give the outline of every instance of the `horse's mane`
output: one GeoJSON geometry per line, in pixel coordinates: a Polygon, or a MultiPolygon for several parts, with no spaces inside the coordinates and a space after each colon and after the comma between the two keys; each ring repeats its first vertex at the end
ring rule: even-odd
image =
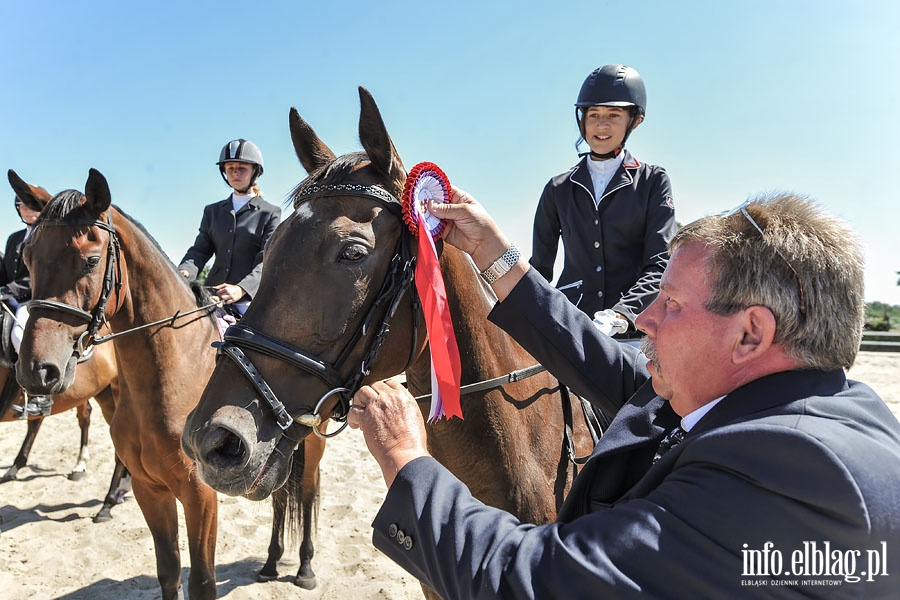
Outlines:
{"type": "MultiPolygon", "coordinates": [[[[177,280],[181,282],[189,288],[194,297],[198,307],[202,307],[207,306],[213,302],[211,294],[206,287],[195,281],[188,282],[181,274],[174,263],[158,242],[145,228],[141,223],[126,213],[119,207],[114,205],[117,211],[150,242],[155,249],[157,254],[161,257],[162,261],[171,271],[177,280]]],[[[215,323],[215,312],[210,312],[209,316],[215,323]]]]}

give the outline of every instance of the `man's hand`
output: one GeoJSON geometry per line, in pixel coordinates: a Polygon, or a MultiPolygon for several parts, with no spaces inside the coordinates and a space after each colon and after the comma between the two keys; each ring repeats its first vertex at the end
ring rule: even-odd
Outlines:
{"type": "Polygon", "coordinates": [[[385,482],[389,488],[400,469],[413,459],[428,455],[426,447],[426,433],[422,414],[414,398],[398,380],[390,379],[367,386],[363,386],[354,396],[348,416],[348,425],[352,428],[362,430],[368,449],[381,468],[385,482]]]}
{"type": "Polygon", "coordinates": [[[487,268],[506,251],[510,244],[498,226],[482,205],[470,195],[457,187],[451,185],[453,193],[450,203],[429,202],[429,211],[438,218],[444,219],[447,223],[446,228],[442,236],[447,242],[469,254],[480,271],[487,268]]]}

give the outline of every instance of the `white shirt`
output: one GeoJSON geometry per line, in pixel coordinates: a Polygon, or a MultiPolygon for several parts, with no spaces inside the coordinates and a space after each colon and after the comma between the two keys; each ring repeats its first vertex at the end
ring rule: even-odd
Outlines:
{"type": "Polygon", "coordinates": [[[605,160],[594,160],[588,157],[587,164],[594,188],[594,199],[595,207],[599,207],[599,203],[607,187],[613,176],[623,162],[625,153],[621,151],[618,156],[614,158],[605,160]]]}
{"type": "Polygon", "coordinates": [[[252,199],[253,195],[240,195],[236,193],[232,193],[232,203],[234,212],[236,213],[252,199]]]}
{"type": "Polygon", "coordinates": [[[681,419],[681,426],[686,432],[691,430],[710,410],[724,398],[724,395],[696,409],[681,419]]]}

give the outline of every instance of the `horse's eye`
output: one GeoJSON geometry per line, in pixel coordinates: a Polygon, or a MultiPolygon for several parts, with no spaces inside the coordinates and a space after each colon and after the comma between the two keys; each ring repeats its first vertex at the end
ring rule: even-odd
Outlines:
{"type": "Polygon", "coordinates": [[[100,256],[89,256],[86,260],[86,267],[88,271],[92,271],[100,262],[100,256]]]}
{"type": "Polygon", "coordinates": [[[357,243],[354,243],[344,246],[339,257],[343,261],[356,262],[365,258],[368,254],[368,250],[364,245],[357,243]]]}

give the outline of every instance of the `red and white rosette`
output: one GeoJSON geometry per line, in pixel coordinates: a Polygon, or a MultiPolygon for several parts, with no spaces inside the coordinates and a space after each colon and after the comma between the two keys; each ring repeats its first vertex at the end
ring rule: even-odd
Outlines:
{"type": "Polygon", "coordinates": [[[402,197],[403,219],[417,239],[418,252],[415,273],[415,283],[422,305],[428,334],[431,358],[432,399],[429,421],[455,416],[463,418],[460,403],[460,387],[461,367],[458,347],[449,309],[445,287],[434,242],[443,233],[445,222],[428,212],[428,201],[448,203],[451,196],[450,184],[446,175],[434,163],[424,162],[414,166],[407,177],[402,197]]]}

